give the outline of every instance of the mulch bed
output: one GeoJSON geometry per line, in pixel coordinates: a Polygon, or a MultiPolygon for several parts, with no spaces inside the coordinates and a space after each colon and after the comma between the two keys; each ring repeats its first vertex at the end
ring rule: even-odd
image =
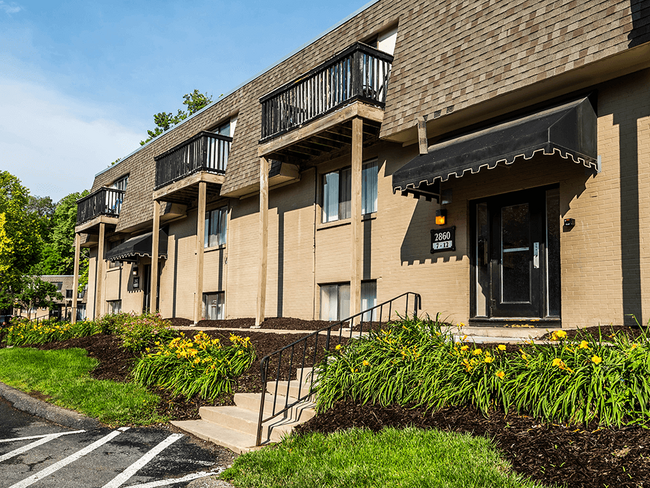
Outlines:
{"type": "Polygon", "coordinates": [[[584,430],[554,425],[542,425],[528,417],[517,415],[505,415],[501,412],[493,412],[487,418],[470,408],[447,408],[433,413],[418,409],[409,409],[397,406],[383,407],[358,404],[354,402],[339,402],[330,410],[320,414],[295,429],[301,433],[318,432],[327,433],[354,427],[364,427],[376,431],[388,426],[401,427],[437,428],[443,430],[457,432],[467,432],[492,438],[498,447],[512,463],[514,470],[541,482],[563,484],[570,488],[612,487],[621,488],[649,486],[650,478],[650,432],[644,428],[634,427],[618,429],[584,430]]]}
{"type": "MultiPolygon", "coordinates": [[[[505,415],[501,412],[492,412],[488,418],[470,408],[447,408],[435,413],[395,406],[383,407],[358,404],[354,402],[339,402],[330,410],[320,414],[297,429],[300,433],[317,432],[330,432],[355,426],[368,428],[375,431],[387,426],[431,428],[482,435],[492,438],[512,464],[515,471],[545,483],[556,483],[570,488],[613,487],[621,488],[650,486],[650,430],[639,427],[582,430],[574,426],[542,425],[531,418],[514,414],[505,415]]],[[[41,346],[41,350],[77,347],[87,349],[89,356],[99,359],[100,365],[91,373],[95,378],[126,381],[136,355],[120,348],[119,338],[108,335],[98,335],[88,338],[75,339],[41,346]]],[[[259,366],[261,358],[299,339],[301,335],[264,333],[248,330],[239,334],[249,337],[257,353],[257,360],[249,372],[240,378],[235,388],[236,392],[262,392],[259,366]]],[[[158,412],[176,419],[196,419],[201,405],[224,405],[233,404],[230,394],[211,402],[175,396],[166,391],[152,388],[162,399],[158,412]]],[[[598,334],[598,327],[568,332],[568,338],[579,338],[585,334],[598,334]]],[[[616,330],[635,338],[640,330],[620,327],[602,328],[610,334],[616,330]]],[[[205,332],[229,344],[230,332],[216,329],[205,332]]],[[[282,380],[289,374],[289,359],[285,355],[280,368],[282,380]]],[[[291,329],[274,318],[278,329],[291,329]]],[[[187,336],[193,336],[197,331],[184,331],[187,336]]],[[[519,345],[508,345],[508,350],[516,350],[519,345]]],[[[277,364],[271,366],[273,377],[277,364]]],[[[320,325],[304,330],[320,329],[320,325]]]]}
{"type": "MultiPolygon", "coordinates": [[[[312,320],[306,320],[294,318],[268,318],[264,320],[259,328],[275,330],[291,330],[312,331],[319,330],[337,323],[336,321],[312,320]]],[[[224,328],[236,328],[256,330],[254,318],[239,318],[237,319],[211,320],[202,320],[197,323],[197,327],[224,328]]],[[[187,327],[193,325],[193,321],[189,319],[179,318],[166,319],[176,327],[187,327]]],[[[363,322],[363,330],[365,331],[372,327],[375,331],[382,325],[377,322],[363,322]]],[[[354,330],[359,330],[361,324],[355,324],[354,330]]],[[[338,326],[334,326],[332,330],[338,330],[338,326]]],[[[348,327],[346,322],[343,327],[348,327]]]]}

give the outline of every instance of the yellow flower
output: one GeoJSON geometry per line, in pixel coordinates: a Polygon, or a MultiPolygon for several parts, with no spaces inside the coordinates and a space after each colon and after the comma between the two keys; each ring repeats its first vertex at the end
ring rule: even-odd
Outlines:
{"type": "Polygon", "coordinates": [[[363,360],[363,366],[370,366],[370,365],[369,361],[365,360],[363,360]]]}
{"type": "Polygon", "coordinates": [[[591,359],[592,362],[597,365],[601,363],[602,362],[602,358],[598,356],[594,355],[591,359]]]}
{"type": "Polygon", "coordinates": [[[560,330],[556,332],[558,338],[562,339],[566,338],[567,334],[566,331],[562,330],[560,330]]]}
{"type": "Polygon", "coordinates": [[[490,356],[486,356],[484,359],[484,362],[487,363],[492,363],[494,359],[494,358],[490,356]]]}
{"type": "Polygon", "coordinates": [[[562,367],[563,363],[562,359],[556,358],[554,360],[553,358],[552,364],[553,366],[562,367]]]}
{"type": "Polygon", "coordinates": [[[501,370],[494,374],[500,379],[502,379],[506,376],[505,375],[504,371],[501,371],[501,370]]]}
{"type": "Polygon", "coordinates": [[[341,343],[340,345],[339,343],[335,348],[336,350],[340,350],[342,347],[341,343]]]}
{"type": "Polygon", "coordinates": [[[483,351],[479,348],[478,348],[474,350],[473,350],[472,354],[476,356],[480,355],[482,352],[483,351]]]}
{"type": "Polygon", "coordinates": [[[466,324],[462,322],[458,324],[458,327],[464,327],[465,325],[466,324]]]}
{"type": "Polygon", "coordinates": [[[464,344],[461,348],[461,351],[467,351],[469,348],[469,346],[465,345],[464,344]]]}
{"type": "Polygon", "coordinates": [[[579,347],[581,349],[589,349],[589,346],[587,341],[583,340],[580,344],[579,347]]]}
{"type": "Polygon", "coordinates": [[[506,350],[506,346],[502,344],[498,346],[498,348],[500,351],[504,351],[506,350]]]}
{"type": "Polygon", "coordinates": [[[634,349],[638,347],[638,344],[634,343],[633,343],[631,347],[631,349],[634,349]]]}

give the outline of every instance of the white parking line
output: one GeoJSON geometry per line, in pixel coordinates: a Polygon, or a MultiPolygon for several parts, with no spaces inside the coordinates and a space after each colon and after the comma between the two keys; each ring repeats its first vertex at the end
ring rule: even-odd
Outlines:
{"type": "Polygon", "coordinates": [[[183,436],[182,434],[172,434],[149,451],[103,487],[104,488],[119,488],[139,470],[161,452],[183,436]]]}
{"type": "Polygon", "coordinates": [[[0,462],[10,459],[21,454],[46,443],[53,440],[58,438],[68,433],[59,433],[55,434],[51,434],[47,435],[36,441],[16,449],[4,455],[0,456],[0,462]]]}
{"type": "Polygon", "coordinates": [[[143,484],[133,485],[128,486],[128,488],[155,488],[193,480],[204,477],[217,475],[221,473],[226,468],[222,468],[209,472],[199,472],[191,474],[181,478],[160,480],[143,484]]]}
{"type": "Polygon", "coordinates": [[[8,488],[25,488],[50,475],[62,468],[86,455],[119,435],[129,428],[121,428],[115,431],[114,431],[86,447],[63,459],[40,471],[32,476],[21,481],[8,488]]]}
{"type": "Polygon", "coordinates": [[[79,430],[77,431],[63,432],[51,434],[47,434],[30,436],[18,438],[0,439],[0,443],[6,443],[10,442],[37,439],[54,435],[65,435],[81,433],[87,432],[84,430],[79,430]]]}

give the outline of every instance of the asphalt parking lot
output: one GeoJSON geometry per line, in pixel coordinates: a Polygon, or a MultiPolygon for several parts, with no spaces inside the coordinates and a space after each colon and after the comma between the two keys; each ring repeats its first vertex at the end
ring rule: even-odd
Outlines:
{"type": "Polygon", "coordinates": [[[21,488],[30,486],[66,488],[173,487],[184,487],[194,480],[221,472],[232,460],[232,453],[226,449],[204,445],[188,436],[165,429],[147,428],[96,428],[87,430],[64,427],[14,409],[5,400],[0,400],[0,487],[21,488]]]}

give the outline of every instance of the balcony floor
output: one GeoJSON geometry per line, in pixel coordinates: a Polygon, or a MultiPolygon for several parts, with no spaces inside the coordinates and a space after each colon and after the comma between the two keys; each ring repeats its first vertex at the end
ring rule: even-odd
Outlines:
{"type": "Polygon", "coordinates": [[[190,175],[187,177],[165,186],[153,192],[153,199],[156,201],[162,201],[176,203],[186,204],[190,201],[196,199],[198,195],[197,190],[199,182],[207,182],[207,190],[208,194],[214,193],[218,194],[225,179],[224,175],[217,174],[201,171],[190,175]]]}
{"type": "Polygon", "coordinates": [[[295,129],[272,140],[261,144],[258,149],[258,155],[298,165],[303,168],[318,163],[320,158],[330,157],[332,153],[351,148],[352,139],[351,120],[356,117],[364,118],[364,144],[376,140],[384,117],[384,110],[380,108],[360,102],[355,102],[338,110],[295,129]]]}

